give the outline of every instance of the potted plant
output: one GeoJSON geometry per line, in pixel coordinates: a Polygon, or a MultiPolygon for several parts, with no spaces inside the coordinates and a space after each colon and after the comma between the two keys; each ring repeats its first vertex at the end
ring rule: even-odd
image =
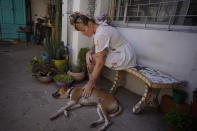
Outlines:
{"type": "Polygon", "coordinates": [[[49,57],[49,58],[56,68],[59,73],[63,73],[66,69],[67,68],[68,60],[66,54],[64,44],[65,43],[61,42],[61,15],[62,17],[61,10],[61,0],[55,0],[55,6],[56,10],[55,11],[55,35],[51,37],[46,37],[46,39],[44,45],[46,51],[49,57]]]}
{"type": "Polygon", "coordinates": [[[64,74],[58,74],[53,77],[53,78],[57,85],[60,86],[70,86],[72,84],[73,80],[73,79],[70,75],[64,74]]]}
{"type": "Polygon", "coordinates": [[[85,78],[86,66],[86,53],[90,50],[87,48],[81,48],[78,54],[78,65],[72,65],[70,69],[67,73],[72,76],[75,81],[81,81],[85,78]]]}
{"type": "Polygon", "coordinates": [[[45,61],[38,57],[33,57],[35,58],[32,58],[29,62],[31,69],[32,73],[32,77],[33,76],[41,82],[47,83],[48,82],[52,81],[52,77],[56,72],[56,71],[53,65],[45,61]]]}
{"type": "Polygon", "coordinates": [[[196,128],[195,121],[196,123],[196,118],[193,117],[187,112],[180,111],[182,110],[178,107],[180,106],[175,106],[167,113],[166,113],[164,117],[166,121],[167,121],[170,126],[170,129],[173,131],[192,131],[196,128]]]}
{"type": "Polygon", "coordinates": [[[51,38],[46,38],[44,45],[44,47],[47,53],[48,57],[51,62],[55,67],[59,73],[63,73],[66,69],[66,67],[68,63],[67,54],[66,54],[63,42],[59,43],[50,39],[51,38]]]}

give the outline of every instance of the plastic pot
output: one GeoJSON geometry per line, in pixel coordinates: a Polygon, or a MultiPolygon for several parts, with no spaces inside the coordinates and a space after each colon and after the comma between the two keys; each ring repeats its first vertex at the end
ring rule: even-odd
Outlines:
{"type": "Polygon", "coordinates": [[[187,93],[183,90],[177,89],[173,89],[173,94],[172,98],[174,102],[179,104],[184,102],[185,101],[187,97],[187,93]]]}

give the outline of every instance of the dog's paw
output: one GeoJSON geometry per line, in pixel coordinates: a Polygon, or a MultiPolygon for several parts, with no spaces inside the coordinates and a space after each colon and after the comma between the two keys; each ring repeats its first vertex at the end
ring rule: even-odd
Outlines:
{"type": "Polygon", "coordinates": [[[98,124],[94,122],[95,123],[91,123],[90,126],[90,128],[93,128],[97,126],[98,124]]]}
{"type": "Polygon", "coordinates": [[[67,117],[68,117],[68,111],[66,110],[64,110],[64,116],[67,117]]]}
{"type": "Polygon", "coordinates": [[[49,118],[50,120],[54,120],[60,115],[55,114],[51,115],[49,118]]]}
{"type": "Polygon", "coordinates": [[[105,129],[98,129],[98,131],[105,131],[105,129]]]}
{"type": "Polygon", "coordinates": [[[108,124],[103,126],[98,129],[98,131],[104,131],[108,128],[110,128],[108,127],[112,125],[112,124],[111,120],[108,124]]]}
{"type": "Polygon", "coordinates": [[[53,116],[53,115],[49,117],[50,120],[54,120],[58,117],[57,116],[53,116]]]}

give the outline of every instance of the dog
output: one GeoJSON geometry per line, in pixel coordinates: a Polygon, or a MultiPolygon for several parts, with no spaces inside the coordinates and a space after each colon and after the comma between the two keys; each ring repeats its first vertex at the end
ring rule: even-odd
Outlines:
{"type": "Polygon", "coordinates": [[[83,89],[84,88],[74,87],[70,87],[72,88],[66,87],[61,87],[58,91],[52,94],[53,97],[58,98],[69,98],[69,102],[64,106],[60,108],[57,112],[50,116],[51,121],[52,120],[56,119],[59,115],[64,113],[65,116],[69,115],[67,111],[70,110],[81,107],[81,106],[92,105],[97,107],[97,112],[99,116],[99,118],[98,120],[93,122],[90,126],[92,128],[103,123],[105,124],[100,128],[99,127],[99,131],[103,131],[107,129],[111,123],[109,119],[109,117],[113,117],[118,115],[122,112],[122,108],[114,96],[111,94],[96,88],[94,88],[93,87],[91,96],[86,98],[84,97],[82,97],[83,89]]]}

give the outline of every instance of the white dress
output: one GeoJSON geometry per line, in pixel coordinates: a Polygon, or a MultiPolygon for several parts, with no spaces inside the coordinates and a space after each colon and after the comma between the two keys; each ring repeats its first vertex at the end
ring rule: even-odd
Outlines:
{"type": "Polygon", "coordinates": [[[136,66],[136,56],[134,50],[131,45],[120,33],[116,28],[110,26],[100,25],[99,25],[96,30],[94,37],[95,51],[97,53],[106,49],[107,53],[105,64],[105,66],[115,70],[120,70],[125,69],[136,66]]]}

